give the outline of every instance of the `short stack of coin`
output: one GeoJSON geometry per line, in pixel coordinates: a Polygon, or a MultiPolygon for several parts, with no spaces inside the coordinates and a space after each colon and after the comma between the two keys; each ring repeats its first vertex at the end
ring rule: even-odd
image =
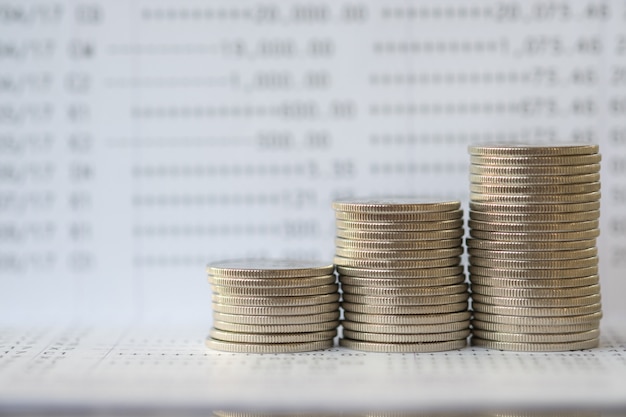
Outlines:
{"type": "Polygon", "coordinates": [[[600,183],[600,157],[597,145],[575,144],[556,146],[522,145],[499,145],[471,146],[471,181],[469,233],[471,238],[467,240],[470,278],[472,293],[473,326],[472,344],[495,349],[521,351],[562,351],[592,348],[598,345],[601,310],[596,239],[599,235],[600,183]]]}
{"type": "Polygon", "coordinates": [[[429,352],[464,348],[469,333],[468,288],[460,261],[462,252],[463,214],[458,201],[436,201],[413,198],[384,198],[374,200],[355,199],[334,202],[337,231],[335,259],[342,291],[344,313],[342,346],[358,350],[381,352],[429,352]]]}
{"type": "Polygon", "coordinates": [[[207,267],[209,282],[212,288],[213,326],[206,341],[208,347],[221,351],[245,353],[285,353],[318,350],[332,347],[339,323],[339,294],[333,265],[307,261],[250,259],[214,262],[207,267]]]}

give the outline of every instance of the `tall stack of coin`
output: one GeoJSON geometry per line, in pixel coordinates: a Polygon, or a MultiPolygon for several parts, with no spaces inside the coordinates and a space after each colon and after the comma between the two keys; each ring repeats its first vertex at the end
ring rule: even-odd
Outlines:
{"type": "Polygon", "coordinates": [[[470,282],[472,287],[473,331],[472,341],[474,345],[503,350],[528,351],[560,351],[592,348],[598,345],[601,310],[596,239],[599,235],[600,179],[598,146],[581,144],[560,146],[506,145],[470,146],[471,157],[470,236],[468,242],[470,282]]]}
{"type": "Polygon", "coordinates": [[[464,348],[469,332],[468,290],[460,260],[462,252],[463,214],[458,201],[431,201],[414,198],[386,198],[377,200],[354,199],[334,202],[337,231],[335,260],[342,289],[344,314],[342,346],[358,350],[382,352],[428,352],[464,348]]]}
{"type": "Polygon", "coordinates": [[[208,347],[222,351],[248,353],[282,353],[318,350],[332,347],[339,323],[339,295],[333,265],[306,261],[280,260],[255,260],[246,259],[211,263],[207,268],[208,279],[212,287],[213,327],[206,341],[208,347]]]}

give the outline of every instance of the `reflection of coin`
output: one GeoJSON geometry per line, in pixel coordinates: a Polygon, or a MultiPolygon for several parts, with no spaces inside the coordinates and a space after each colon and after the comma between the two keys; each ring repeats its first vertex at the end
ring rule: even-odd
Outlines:
{"type": "Polygon", "coordinates": [[[228,342],[208,338],[206,342],[207,347],[216,350],[237,353],[291,353],[327,349],[333,347],[333,339],[313,342],[297,343],[263,344],[242,343],[228,342]]]}
{"type": "MultiPolygon", "coordinates": [[[[561,325],[572,325],[584,323],[597,322],[602,318],[602,313],[599,309],[591,313],[587,313],[578,315],[562,316],[552,316],[548,317],[536,316],[512,315],[507,315],[487,313],[476,311],[473,312],[474,319],[487,322],[516,325],[534,325],[538,326],[561,325]]],[[[508,312],[512,311],[509,307],[508,312]]]]}
{"type": "Polygon", "coordinates": [[[443,249],[460,247],[462,243],[462,239],[460,238],[453,239],[431,240],[424,241],[418,240],[380,241],[360,240],[356,240],[337,238],[335,242],[337,248],[342,248],[360,250],[370,250],[379,251],[386,250],[426,250],[443,249]]]}
{"type": "Polygon", "coordinates": [[[599,149],[598,145],[572,143],[568,144],[555,145],[549,144],[496,144],[469,146],[468,150],[471,155],[496,156],[506,157],[513,156],[533,156],[537,157],[548,156],[559,156],[588,155],[598,153],[599,149]]]}
{"type": "Polygon", "coordinates": [[[264,306],[260,307],[254,306],[225,305],[225,304],[212,303],[213,312],[218,312],[230,314],[250,315],[259,316],[299,316],[303,315],[327,313],[327,312],[338,311],[339,307],[339,303],[333,303],[299,306],[264,306]]]}
{"type": "Polygon", "coordinates": [[[585,341],[581,341],[564,343],[519,343],[492,341],[474,337],[470,340],[473,346],[483,347],[491,349],[515,351],[536,352],[550,352],[574,350],[591,349],[597,347],[599,344],[599,339],[593,339],[585,341]]]}
{"type": "Polygon", "coordinates": [[[468,311],[463,311],[450,313],[436,314],[407,314],[399,315],[377,314],[369,314],[344,311],[345,319],[353,322],[368,323],[386,325],[435,325],[465,321],[470,318],[471,313],[468,311]]]}
{"type": "Polygon", "coordinates": [[[430,278],[456,276],[463,273],[463,266],[456,266],[440,268],[418,269],[408,269],[396,270],[383,268],[381,269],[372,269],[337,266],[339,274],[347,276],[370,278],[430,278]]]}
{"type": "Polygon", "coordinates": [[[433,259],[437,259],[455,257],[462,255],[463,251],[462,247],[456,247],[458,248],[426,250],[404,251],[395,250],[389,251],[366,251],[340,248],[336,248],[335,253],[337,256],[351,258],[375,260],[410,260],[433,259]]]}
{"type": "Polygon", "coordinates": [[[566,262],[571,259],[579,259],[593,257],[597,256],[597,248],[593,247],[584,249],[574,250],[540,251],[514,251],[492,250],[479,249],[470,247],[468,250],[470,256],[475,257],[505,260],[524,260],[528,261],[535,260],[559,260],[563,262],[566,262]]]}
{"type": "Polygon", "coordinates": [[[414,352],[418,353],[435,352],[460,349],[467,345],[466,339],[442,342],[420,343],[380,343],[356,341],[344,338],[339,341],[340,346],[355,350],[385,353],[385,352],[394,353],[407,353],[414,352]]]}
{"type": "Polygon", "coordinates": [[[292,260],[280,259],[275,260],[269,259],[242,259],[238,260],[230,260],[214,262],[208,265],[207,270],[209,275],[224,277],[272,278],[280,278],[303,277],[319,276],[332,274],[333,270],[333,265],[326,264],[321,262],[301,260],[296,261],[292,260]]]}
{"type": "Polygon", "coordinates": [[[582,306],[570,307],[517,307],[485,304],[474,301],[472,307],[474,311],[479,312],[497,315],[523,316],[536,317],[553,317],[576,316],[594,313],[601,311],[601,306],[599,303],[582,306]]]}
{"type": "Polygon", "coordinates": [[[462,321],[433,324],[403,325],[393,324],[379,324],[356,322],[345,320],[342,323],[343,328],[351,331],[384,334],[412,334],[448,332],[464,330],[469,328],[469,320],[462,321]]]}
{"type": "Polygon", "coordinates": [[[344,293],[343,296],[344,303],[353,303],[364,304],[374,306],[426,306],[459,303],[467,301],[469,294],[464,293],[436,296],[376,296],[360,295],[344,293]]]}
{"type": "Polygon", "coordinates": [[[355,331],[344,329],[343,335],[346,339],[357,340],[368,342],[387,343],[424,343],[449,341],[462,339],[464,340],[469,336],[470,332],[469,328],[463,330],[448,332],[425,333],[415,334],[406,334],[370,333],[355,331]]]}
{"type": "Polygon", "coordinates": [[[466,278],[463,274],[445,277],[425,278],[365,278],[340,275],[339,278],[342,284],[342,289],[344,285],[356,287],[357,286],[362,288],[379,287],[399,288],[416,287],[422,288],[448,286],[455,286],[464,282],[466,278]]]}
{"type": "Polygon", "coordinates": [[[435,212],[457,210],[460,208],[460,201],[438,201],[430,198],[408,197],[381,197],[379,198],[359,198],[345,199],[333,202],[332,207],[337,211],[343,211],[369,213],[373,213],[420,212],[435,212]]]}
{"type": "Polygon", "coordinates": [[[217,294],[212,294],[212,301],[217,303],[238,306],[296,306],[315,305],[335,302],[339,301],[339,293],[328,294],[315,296],[267,296],[263,297],[245,296],[228,296],[217,294]]]}
{"type": "Polygon", "coordinates": [[[224,322],[217,320],[213,320],[213,326],[217,329],[233,332],[244,333],[258,333],[262,334],[283,333],[319,332],[336,329],[340,324],[338,320],[316,323],[283,325],[279,324],[271,325],[241,324],[224,322]]]}
{"type": "Polygon", "coordinates": [[[435,212],[416,212],[382,213],[368,213],[352,212],[336,211],[335,214],[337,220],[360,222],[425,222],[442,221],[460,219],[463,217],[463,211],[459,209],[460,210],[455,210],[435,212]]]}
{"type": "Polygon", "coordinates": [[[593,285],[597,285],[599,281],[598,275],[594,275],[577,278],[570,278],[564,279],[560,278],[552,279],[525,279],[503,278],[472,275],[471,277],[472,285],[480,285],[503,288],[507,287],[521,289],[556,289],[581,287],[593,285]]]}
{"type": "Polygon", "coordinates": [[[225,331],[214,328],[210,330],[210,337],[214,339],[231,342],[244,343],[266,344],[285,343],[297,343],[310,342],[333,339],[338,334],[336,330],[317,332],[295,333],[262,334],[254,333],[240,333],[225,331]]]}
{"type": "Polygon", "coordinates": [[[383,296],[437,296],[464,293],[467,293],[467,284],[449,285],[444,285],[429,287],[422,286],[420,287],[393,287],[355,286],[341,283],[344,294],[355,294],[360,295],[383,296]]]}

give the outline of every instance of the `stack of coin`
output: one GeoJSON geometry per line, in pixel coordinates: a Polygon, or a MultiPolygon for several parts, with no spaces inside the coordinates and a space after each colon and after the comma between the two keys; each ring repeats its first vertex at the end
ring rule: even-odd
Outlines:
{"type": "Polygon", "coordinates": [[[208,347],[222,351],[248,353],[285,353],[318,350],[332,347],[339,323],[339,294],[333,265],[307,261],[279,260],[257,260],[246,259],[211,263],[207,269],[209,282],[212,288],[213,326],[206,341],[208,347]]]}
{"type": "Polygon", "coordinates": [[[429,352],[464,348],[469,333],[468,290],[460,260],[462,252],[463,214],[458,201],[431,201],[415,198],[386,198],[375,200],[354,199],[334,202],[337,230],[335,262],[341,283],[344,313],[342,346],[358,350],[382,352],[429,352]]]}
{"type": "Polygon", "coordinates": [[[560,351],[592,348],[598,345],[601,310],[596,239],[599,235],[600,179],[600,156],[596,145],[579,144],[558,146],[510,145],[471,146],[471,184],[468,250],[470,279],[472,291],[473,329],[472,341],[474,345],[503,350],[528,351],[560,351]]]}

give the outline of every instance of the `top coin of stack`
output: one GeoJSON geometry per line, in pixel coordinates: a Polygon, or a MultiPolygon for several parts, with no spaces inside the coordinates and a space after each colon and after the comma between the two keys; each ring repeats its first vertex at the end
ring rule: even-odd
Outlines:
{"type": "Polygon", "coordinates": [[[344,331],[340,344],[345,347],[361,350],[383,352],[428,352],[464,348],[469,331],[468,291],[460,261],[462,252],[463,214],[458,201],[436,201],[413,198],[384,198],[377,200],[355,199],[334,202],[337,230],[335,262],[343,292],[343,304],[345,319],[342,323],[344,331]]]}
{"type": "Polygon", "coordinates": [[[287,260],[245,259],[211,263],[207,269],[209,282],[213,291],[213,327],[206,342],[208,347],[221,351],[248,353],[282,353],[318,350],[332,347],[339,323],[339,295],[333,265],[318,262],[287,260]]]}
{"type": "Polygon", "coordinates": [[[471,168],[470,211],[468,248],[473,302],[472,344],[503,350],[530,351],[559,351],[585,349],[598,346],[601,311],[596,240],[599,234],[600,180],[600,157],[597,145],[574,144],[570,145],[491,145],[470,147],[471,168]]]}

